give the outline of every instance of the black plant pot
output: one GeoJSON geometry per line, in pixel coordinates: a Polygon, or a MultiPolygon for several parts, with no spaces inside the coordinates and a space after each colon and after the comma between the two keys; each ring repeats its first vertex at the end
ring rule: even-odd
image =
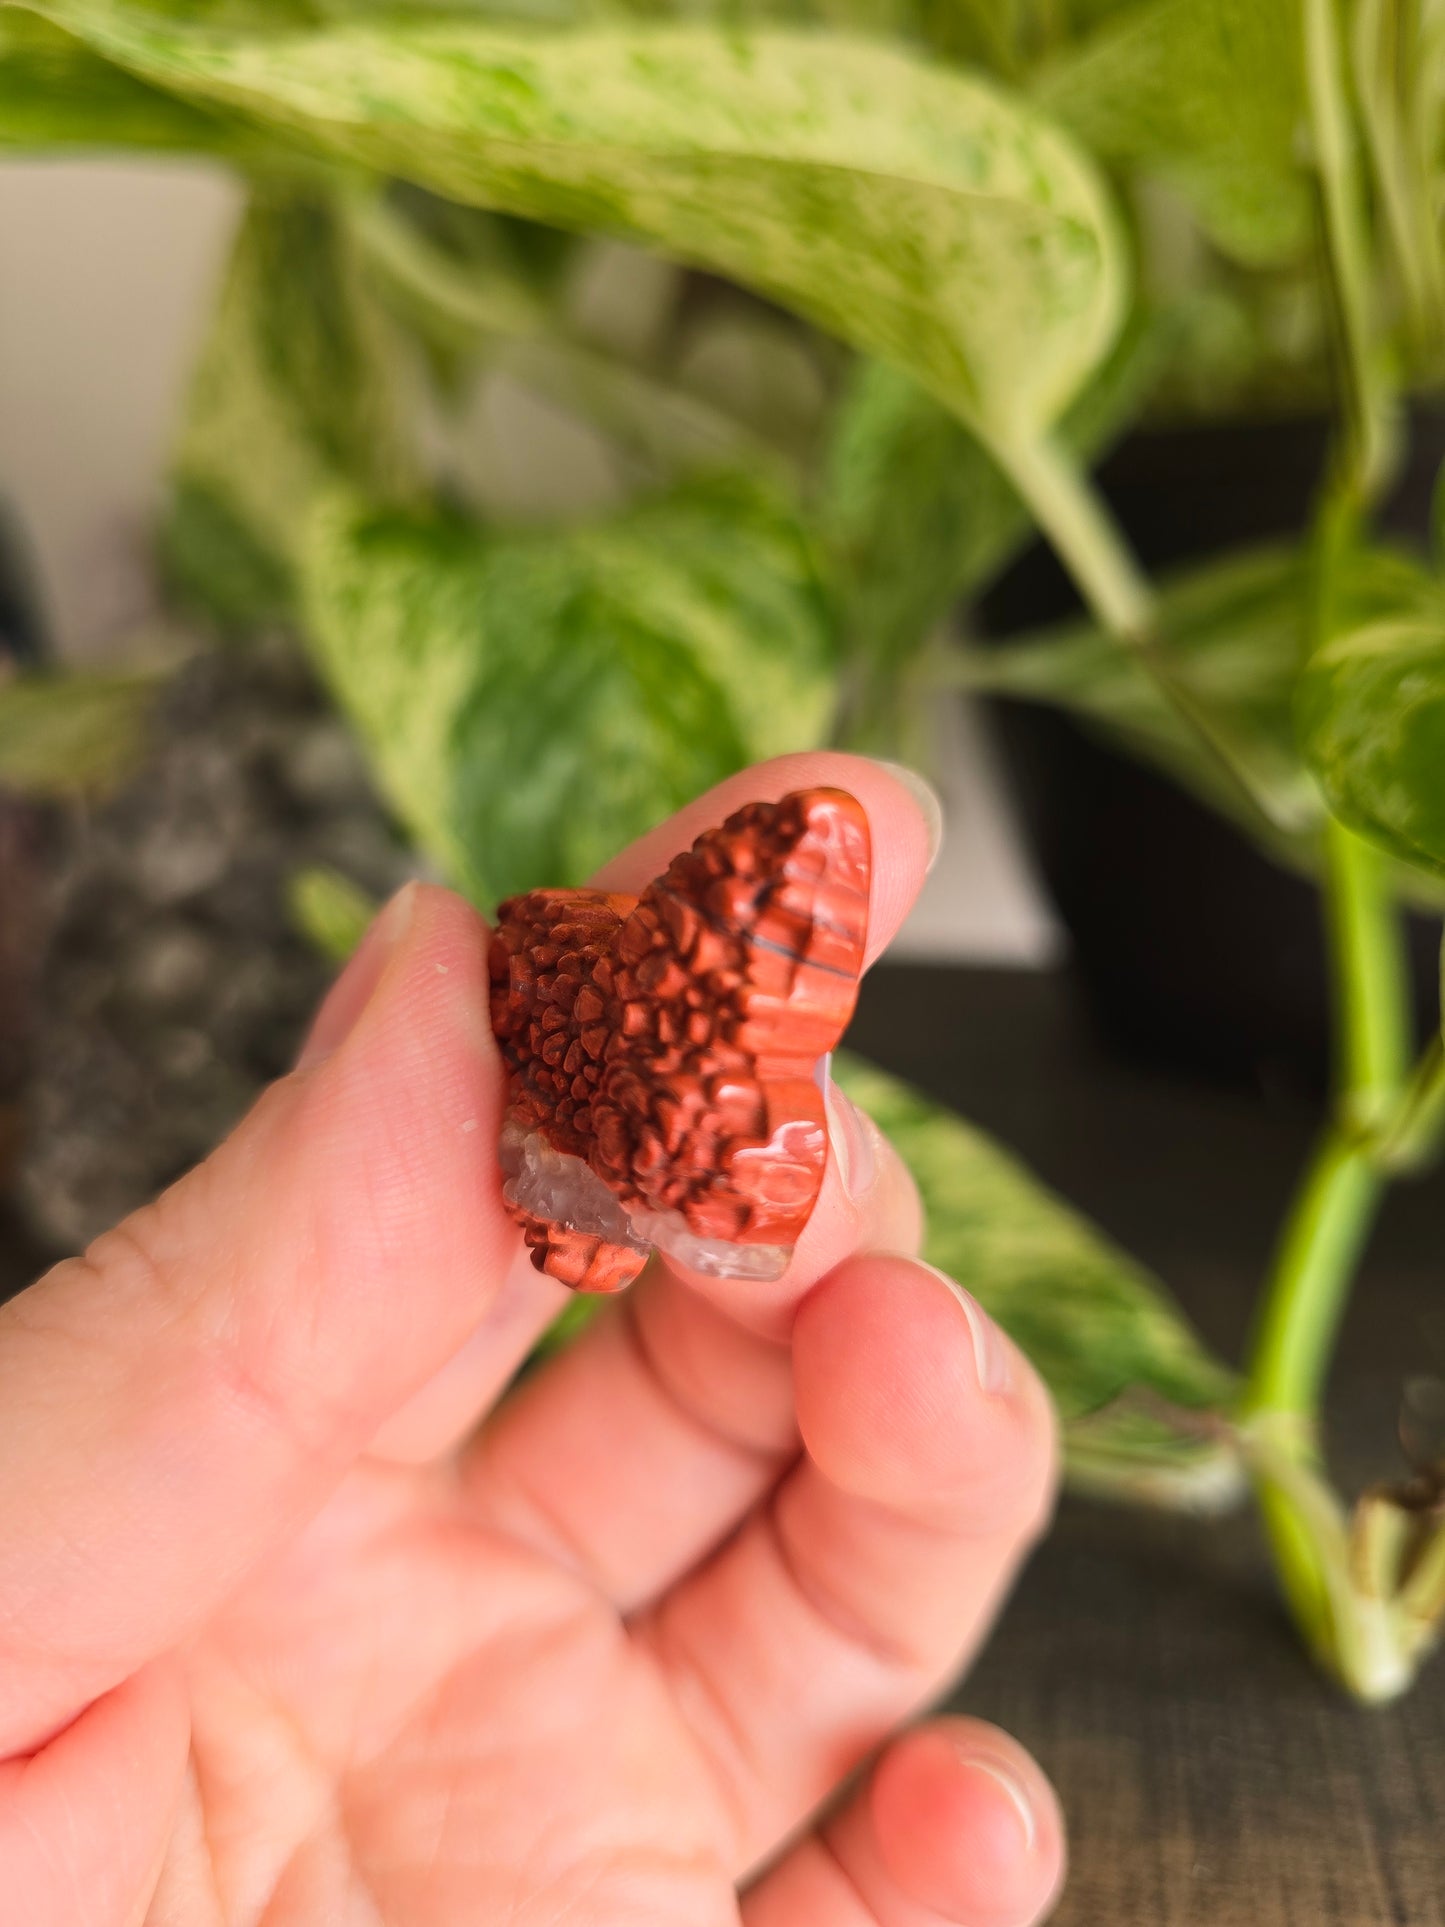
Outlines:
{"type": "MultiPolygon", "coordinates": [[[[1161,776],[1125,757],[1058,711],[1002,700],[992,706],[1026,839],[1073,944],[1077,972],[1100,1030],[1124,1056],[1233,1081],[1289,1081],[1317,1091],[1328,1077],[1330,1017],[1318,889],[1262,856],[1235,828],[1161,776]]],[[[1124,442],[1100,467],[1099,485],[1144,564],[1153,572],[1189,564],[1213,554],[1303,532],[1325,471],[1329,432],[1323,420],[1297,419],[1143,431],[1124,442]]],[[[978,612],[984,633],[1005,646],[1010,635],[1079,613],[1078,597],[1052,553],[1037,543],[990,589],[978,612]]],[[[1427,538],[1435,476],[1445,455],[1445,412],[1420,410],[1411,417],[1410,453],[1381,518],[1387,531],[1422,543],[1427,538]]],[[[1438,1019],[1439,921],[1412,915],[1409,938],[1421,1030],[1438,1019]]]]}
{"type": "MultiPolygon", "coordinates": [[[[40,812],[20,798],[0,789],[0,1194],[19,1143],[18,1100],[24,1077],[29,1036],[29,1014],[39,949],[39,868],[42,827],[40,812]]],[[[17,667],[31,667],[47,656],[45,635],[26,550],[18,528],[0,501],[0,682],[17,667]]]]}

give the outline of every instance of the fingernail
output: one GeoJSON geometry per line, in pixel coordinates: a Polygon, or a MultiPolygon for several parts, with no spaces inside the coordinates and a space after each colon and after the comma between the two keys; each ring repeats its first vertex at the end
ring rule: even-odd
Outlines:
{"type": "Polygon", "coordinates": [[[876,1179],[878,1166],[874,1143],[875,1128],[871,1122],[829,1078],[824,1087],[830,1141],[836,1155],[841,1183],[850,1200],[858,1201],[870,1190],[876,1179]]]}
{"type": "Polygon", "coordinates": [[[1011,1389],[1013,1376],[1009,1347],[1000,1329],[971,1295],[945,1273],[930,1264],[924,1266],[945,1285],[961,1306],[969,1328],[979,1386],[986,1396],[995,1397],[1004,1395],[1011,1389]]]}
{"type": "Polygon", "coordinates": [[[884,759],[875,759],[884,770],[909,793],[924,818],[928,834],[927,870],[931,871],[937,858],[943,840],[944,820],[941,800],[933,785],[917,772],[902,763],[884,759]]]}
{"type": "Polygon", "coordinates": [[[1031,1852],[1035,1846],[1038,1832],[1037,1819],[1030,1794],[1024,1783],[1011,1766],[992,1755],[974,1751],[967,1742],[955,1742],[955,1751],[961,1765],[969,1772],[986,1778],[1003,1791],[1017,1814],[1022,1834],[1024,1852],[1031,1852]]]}
{"type": "Polygon", "coordinates": [[[415,913],[418,885],[412,881],[401,888],[381,910],[331,988],[323,1002],[296,1062],[299,1070],[311,1069],[343,1045],[369,1004],[391,958],[408,931],[415,913]]]}

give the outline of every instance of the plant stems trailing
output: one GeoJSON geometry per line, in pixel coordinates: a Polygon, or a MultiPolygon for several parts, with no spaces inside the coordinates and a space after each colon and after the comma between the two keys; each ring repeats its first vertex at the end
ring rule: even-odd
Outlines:
{"type": "Polygon", "coordinates": [[[544,303],[517,280],[495,273],[481,277],[451,259],[402,216],[375,195],[354,195],[341,204],[353,238],[373,271],[405,298],[424,306],[487,346],[493,364],[575,408],[665,473],[699,463],[699,451],[726,451],[758,468],[790,473],[799,465],[800,453],[764,436],[656,372],[613,358],[562,328],[544,303]]]}
{"type": "Polygon", "coordinates": [[[1276,1250],[1252,1351],[1245,1405],[1246,1418],[1267,1414],[1273,1419],[1292,1421],[1287,1429],[1311,1454],[1323,1386],[1344,1304],[1379,1203],[1383,1183],[1364,1142],[1333,1126],[1324,1133],[1296,1194],[1276,1250]]]}
{"type": "Polygon", "coordinates": [[[1371,250],[1347,87],[1338,0],[1305,0],[1303,15],[1303,51],[1310,124],[1326,239],[1325,256],[1335,300],[1346,375],[1344,384],[1349,440],[1347,463],[1356,478],[1361,500],[1370,500],[1388,472],[1393,443],[1392,399],[1372,333],[1370,309],[1371,250]]]}
{"type": "Polygon", "coordinates": [[[1342,1123],[1361,1135],[1375,1132],[1396,1112],[1406,1087],[1409,1068],[1409,987],[1400,922],[1388,865],[1377,849],[1331,818],[1325,829],[1325,898],[1336,999],[1342,1123]]]}
{"type": "Polygon", "coordinates": [[[1196,695],[1161,652],[1157,631],[1157,601],[1153,590],[1096,490],[1074,461],[1050,439],[988,444],[1068,571],[1081,596],[1103,630],[1126,646],[1235,792],[1263,837],[1289,827],[1249,774],[1247,759],[1236,747],[1220,718],[1196,695]]]}
{"type": "Polygon", "coordinates": [[[1423,1055],[1402,1098],[1395,1116],[1377,1141],[1376,1156],[1380,1168],[1390,1177],[1409,1176],[1426,1167],[1438,1156],[1445,1129],[1445,1039],[1436,1034],[1423,1055]]]}
{"type": "MultiPolygon", "coordinates": [[[[1267,1281],[1239,1416],[1238,1445],[1253,1477],[1285,1599],[1317,1658],[1356,1696],[1374,1703],[1405,1691],[1445,1604],[1445,1534],[1430,1541],[1402,1587],[1387,1589],[1381,1572],[1362,1573],[1363,1555],[1341,1502],[1328,1483],[1319,1446],[1318,1424],[1327,1374],[1348,1294],[1391,1170],[1426,1156],[1445,1127],[1445,1052],[1435,1045],[1410,1077],[1407,982],[1402,932],[1388,865],[1374,847],[1331,818],[1324,831],[1325,900],[1337,1034],[1337,1084],[1333,1115],[1296,1192],[1267,1281]]],[[[996,451],[1102,626],[1135,651],[1239,782],[1248,783],[1192,700],[1183,705],[1167,669],[1152,658],[1153,594],[1090,485],[1051,444],[996,451]]],[[[1320,511],[1315,639],[1327,636],[1334,565],[1354,536],[1360,513],[1383,472],[1368,431],[1352,437],[1334,487],[1320,511]]]]}
{"type": "Polygon", "coordinates": [[[1404,969],[1399,927],[1382,860],[1374,849],[1332,820],[1325,830],[1327,924],[1337,1016],[1339,1079],[1334,1116],[1300,1182],[1264,1292],[1241,1417],[1264,1519],[1285,1595],[1304,1634],[1324,1663],[1361,1697],[1378,1698],[1400,1690],[1408,1677],[1381,1655],[1388,1649],[1378,1628],[1361,1622],[1374,1611],[1351,1581],[1346,1530],[1338,1502],[1326,1483],[1318,1441],[1318,1421],[1330,1360],[1352,1281],[1385,1188],[1369,1132],[1399,1099],[1406,1068],[1404,969]]]}
{"type": "MultiPolygon", "coordinates": [[[[1241,1414],[1241,1437],[1286,1598],[1310,1646],[1350,1691],[1371,1702],[1390,1698],[1407,1688],[1445,1602],[1445,1536],[1437,1528],[1402,1581],[1401,1562],[1410,1529],[1402,1507],[1378,1496],[1362,1502],[1352,1533],[1324,1472],[1318,1433],[1325,1382],[1348,1293],[1390,1173],[1428,1155],[1445,1121],[1445,1056],[1437,1038],[1411,1079],[1408,1067],[1408,987],[1400,921],[1387,866],[1376,850],[1332,818],[1325,828],[1325,903],[1337,1028],[1337,1081],[1334,1114],[1298,1187],[1266,1285],[1241,1414]]],[[[1392,401],[1370,332],[1368,242],[1346,95],[1336,0],[1305,0],[1305,66],[1330,276],[1344,354],[1347,429],[1336,476],[1320,510],[1313,643],[1329,638],[1336,562],[1352,542],[1389,469],[1392,401]]]]}
{"type": "MultiPolygon", "coordinates": [[[[1410,1076],[1407,977],[1401,924],[1389,869],[1379,852],[1333,818],[1324,828],[1325,902],[1336,1025],[1337,1074],[1333,1114],[1297,1189],[1267,1280],[1239,1415],[1238,1444],[1253,1477],[1286,1601],[1319,1659],[1356,1695],[1371,1702],[1393,1697],[1408,1686],[1445,1610],[1445,1523],[1427,1526],[1406,1561],[1415,1530],[1403,1504],[1386,1493],[1368,1496],[1351,1523],[1326,1477],[1317,1433],[1324,1389],[1343,1311],[1389,1176],[1427,1161],[1445,1135],[1445,1046],[1437,1037],[1410,1076]]],[[[1394,397],[1371,315],[1371,247],[1347,84],[1337,0],[1304,0],[1302,47],[1328,279],[1341,348],[1345,428],[1336,469],[1316,521],[1316,597],[1310,626],[1315,647],[1330,638],[1337,573],[1388,477],[1394,450],[1394,397]]],[[[1253,786],[1209,712],[1157,656],[1154,595],[1088,482],[1050,441],[1043,438],[994,447],[1000,460],[1102,626],[1136,654],[1166,696],[1262,813],[1253,786]]]]}
{"type": "Polygon", "coordinates": [[[1085,602],[1105,630],[1130,646],[1141,646],[1153,632],[1156,609],[1154,592],[1102,502],[1072,460],[1051,439],[1041,436],[1024,436],[988,444],[1069,572],[1085,602]]]}

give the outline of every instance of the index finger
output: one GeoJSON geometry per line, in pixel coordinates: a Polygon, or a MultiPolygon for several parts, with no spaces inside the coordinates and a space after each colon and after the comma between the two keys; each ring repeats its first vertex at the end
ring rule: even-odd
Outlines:
{"type": "Polygon", "coordinates": [[[485,1016],[485,931],[472,911],[447,892],[413,885],[379,919],[337,990],[306,1067],[275,1085],[214,1155],[151,1206],[0,1309],[0,1756],[33,1747],[146,1661],[187,1637],[285,1533],[318,1506],[388,1413],[455,1351],[496,1293],[517,1245],[486,1146],[499,1130],[502,1074],[485,1016]]]}

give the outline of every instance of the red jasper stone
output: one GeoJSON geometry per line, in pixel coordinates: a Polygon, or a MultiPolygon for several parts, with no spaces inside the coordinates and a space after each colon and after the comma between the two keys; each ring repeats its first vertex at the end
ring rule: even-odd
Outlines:
{"type": "MultiPolygon", "coordinates": [[[[631,1216],[664,1212],[696,1238],[790,1250],[816,1204],[828,1155],[824,1096],[814,1077],[817,1060],[835,1047],[854,1009],[866,938],[871,859],[867,818],[856,798],[836,789],[813,789],[746,806],[700,838],[637,898],[594,891],[535,890],[502,903],[489,957],[492,1023],[508,1072],[507,1131],[538,1134],[550,1151],[582,1162],[631,1216]]],[[[646,1262],[645,1238],[626,1243],[538,1215],[509,1199],[538,1268],[582,1291],[614,1291],[631,1281],[646,1262]]]]}

